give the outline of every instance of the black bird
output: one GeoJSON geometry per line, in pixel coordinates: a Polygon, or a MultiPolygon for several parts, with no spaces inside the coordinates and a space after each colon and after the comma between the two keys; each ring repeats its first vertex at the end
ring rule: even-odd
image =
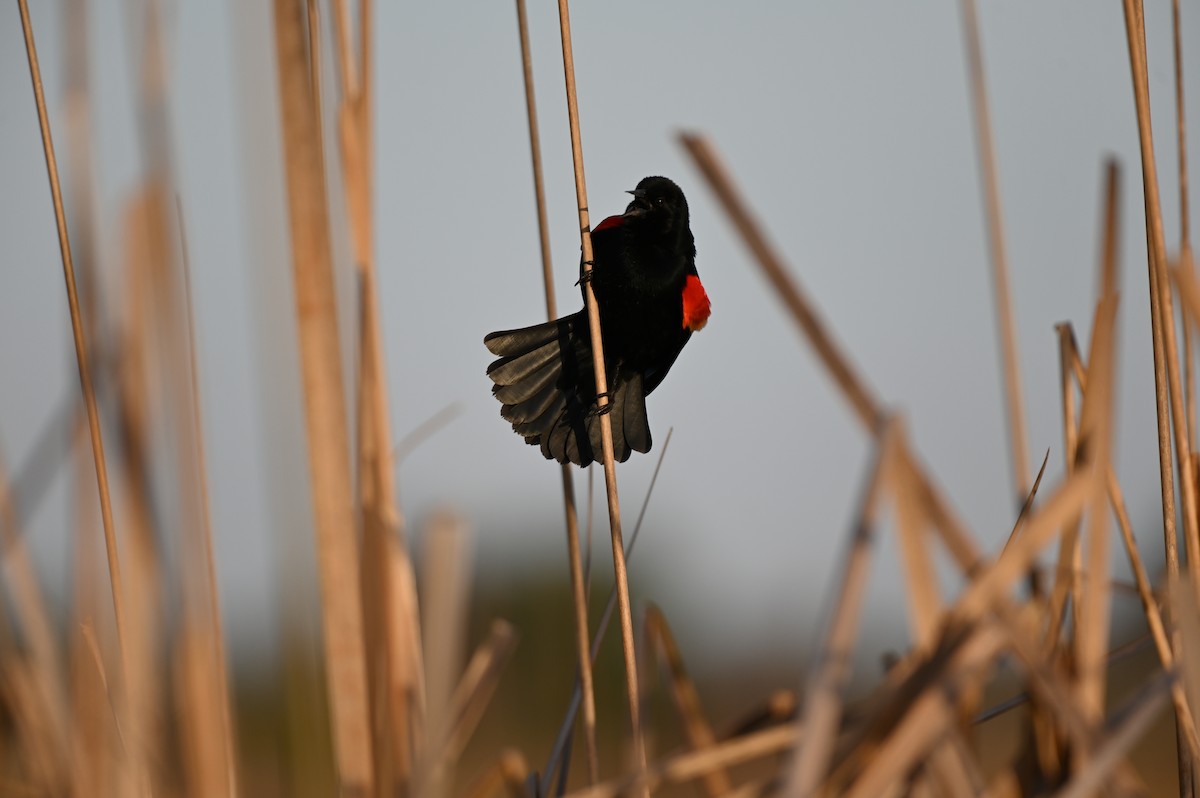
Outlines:
{"type": "MultiPolygon", "coordinates": [[[[615,459],[623,463],[633,451],[648,452],[652,444],[644,398],[660,384],[693,332],[703,328],[710,314],[710,303],[695,268],[695,244],[690,228],[687,201],[677,185],[665,177],[646,177],[631,193],[634,198],[622,215],[607,218],[592,231],[593,267],[591,280],[601,320],[615,459]]],[[[490,333],[484,343],[498,358],[488,368],[495,396],[502,404],[501,414],[530,445],[539,445],[545,458],[585,466],[601,457],[601,438],[589,324],[586,308],[563,318],[521,329],[490,333]]]]}

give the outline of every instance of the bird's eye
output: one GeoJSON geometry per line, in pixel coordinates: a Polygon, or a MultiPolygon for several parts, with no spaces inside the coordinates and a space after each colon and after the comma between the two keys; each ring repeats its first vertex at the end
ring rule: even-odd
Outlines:
{"type": "Polygon", "coordinates": [[[657,205],[661,205],[665,202],[663,197],[657,197],[655,201],[656,206],[657,205]]]}

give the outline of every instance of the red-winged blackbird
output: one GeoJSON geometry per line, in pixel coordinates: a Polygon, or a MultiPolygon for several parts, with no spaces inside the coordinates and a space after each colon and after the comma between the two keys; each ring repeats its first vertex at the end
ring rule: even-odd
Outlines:
{"type": "MultiPolygon", "coordinates": [[[[630,193],[635,197],[622,215],[607,218],[592,231],[593,267],[591,280],[601,319],[615,458],[623,463],[633,450],[646,453],[652,446],[644,398],[660,384],[693,332],[705,326],[711,305],[697,274],[686,199],[677,185],[665,177],[646,177],[630,193]]],[[[486,371],[494,383],[493,393],[502,404],[501,414],[530,445],[539,445],[545,458],[585,466],[601,455],[601,437],[589,325],[586,309],[563,318],[518,330],[494,332],[485,337],[485,346],[498,357],[486,371]]]]}

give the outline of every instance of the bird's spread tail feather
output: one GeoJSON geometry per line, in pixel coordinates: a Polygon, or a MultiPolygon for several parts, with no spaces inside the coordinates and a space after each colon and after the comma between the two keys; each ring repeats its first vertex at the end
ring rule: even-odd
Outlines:
{"type": "MultiPolygon", "coordinates": [[[[512,424],[514,430],[530,444],[539,446],[545,458],[584,466],[597,459],[602,451],[600,420],[594,394],[590,345],[576,333],[577,317],[569,317],[517,330],[496,332],[484,338],[488,349],[498,357],[486,371],[494,383],[493,392],[502,403],[501,415],[512,424]]],[[[610,410],[615,460],[625,462],[633,451],[647,452],[652,446],[646,411],[643,377],[640,373],[612,374],[610,410]]]]}

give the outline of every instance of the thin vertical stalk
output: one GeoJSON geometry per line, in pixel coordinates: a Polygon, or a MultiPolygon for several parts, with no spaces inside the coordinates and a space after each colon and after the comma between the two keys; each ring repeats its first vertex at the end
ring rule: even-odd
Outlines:
{"type": "MultiPolygon", "coordinates": [[[[1197,501],[1176,345],[1173,303],[1165,260],[1165,246],[1151,124],[1144,30],[1141,0],[1124,0],[1123,4],[1139,133],[1145,200],[1147,245],[1150,274],[1152,323],[1162,343],[1155,351],[1156,388],[1161,405],[1164,370],[1173,428],[1180,487],[1183,495],[1184,533],[1189,565],[1195,583],[1200,589],[1200,534],[1197,530],[1197,501]]],[[[1163,414],[1160,408],[1160,457],[1169,456],[1169,441],[1163,441],[1163,414]],[[1164,442],[1167,450],[1162,452],[1164,442]]],[[[1164,506],[1166,502],[1167,481],[1163,473],[1164,506]]],[[[1176,526],[1172,523],[1167,534],[1173,534],[1176,526]]]]}
{"type": "Polygon", "coordinates": [[[208,654],[211,658],[217,693],[219,730],[224,756],[226,790],[229,796],[236,797],[238,793],[234,731],[231,715],[229,685],[212,537],[212,530],[201,402],[200,398],[191,281],[190,260],[181,208],[177,198],[176,210],[182,257],[181,262],[183,275],[185,326],[191,395],[192,435],[195,445],[195,464],[199,495],[200,525],[199,536],[204,566],[204,578],[212,648],[208,654]]]}
{"type": "MultiPolygon", "coordinates": [[[[588,783],[593,786],[599,778],[599,764],[596,737],[596,715],[593,678],[588,638],[589,634],[587,596],[580,546],[577,506],[571,464],[563,463],[561,469],[570,576],[575,616],[577,657],[582,695],[582,719],[587,757],[588,783]]],[[[557,318],[555,294],[538,126],[530,44],[525,0],[516,0],[532,166],[536,203],[545,300],[548,320],[557,318]]]]}
{"type": "Polygon", "coordinates": [[[303,11],[295,0],[274,0],[274,17],[293,265],[312,496],[321,583],[326,675],[335,757],[342,795],[372,794],[374,787],[361,597],[361,577],[356,540],[349,456],[349,436],[343,388],[327,198],[317,101],[311,80],[303,11]]]}
{"type": "MultiPolygon", "coordinates": [[[[1180,236],[1179,265],[1181,269],[1190,270],[1194,268],[1190,238],[1190,214],[1188,166],[1186,139],[1186,120],[1183,79],[1180,0],[1172,0],[1173,44],[1175,89],[1178,172],[1180,212],[1180,236]]],[[[1192,330],[1185,324],[1183,330],[1184,373],[1189,439],[1193,452],[1196,448],[1197,404],[1195,393],[1194,360],[1192,349],[1192,330]]]]}
{"type": "Polygon", "coordinates": [[[859,508],[853,534],[837,588],[838,592],[816,661],[808,680],[803,714],[799,723],[808,733],[808,743],[799,748],[793,762],[786,793],[804,798],[814,794],[826,775],[834,750],[843,707],[843,692],[848,682],[862,604],[865,596],[880,501],[893,458],[895,428],[890,424],[876,448],[875,458],[859,508]]]}
{"type": "Polygon", "coordinates": [[[995,152],[993,142],[975,0],[962,0],[961,5],[970,72],[975,123],[992,267],[993,285],[1004,375],[1014,484],[1018,508],[1029,491],[1029,470],[1024,413],[1018,354],[1005,249],[995,152]]]}
{"type": "MultiPolygon", "coordinates": [[[[393,688],[406,680],[420,654],[419,648],[400,647],[390,638],[397,625],[412,614],[405,612],[393,621],[393,596],[398,589],[393,576],[392,557],[407,559],[404,547],[395,543],[403,538],[403,523],[395,493],[388,394],[375,262],[373,228],[370,69],[367,49],[373,37],[369,4],[360,1],[360,26],[357,45],[353,40],[348,0],[334,0],[333,17],[341,95],[337,115],[343,182],[353,256],[359,278],[359,343],[357,452],[362,535],[363,604],[377,790],[380,795],[391,795],[398,785],[407,785],[412,750],[413,706],[406,691],[393,688]],[[356,60],[356,51],[362,51],[361,62],[356,60]]],[[[401,561],[400,568],[412,566],[401,561]]]]}
{"type": "MultiPolygon", "coordinates": [[[[669,685],[689,747],[694,750],[706,750],[716,745],[717,739],[708,720],[704,714],[695,684],[688,672],[678,645],[662,611],[656,606],[651,605],[646,609],[643,627],[648,651],[659,650],[660,664],[667,669],[669,685]]],[[[708,794],[713,798],[720,798],[730,793],[732,789],[730,774],[722,768],[715,768],[703,777],[708,794]]],[[[645,654],[643,662],[652,667],[652,656],[645,654]]]]}
{"type": "MultiPolygon", "coordinates": [[[[1148,627],[1164,670],[1170,671],[1174,669],[1176,660],[1152,586],[1141,558],[1121,490],[1111,463],[1107,474],[1106,484],[1109,500],[1120,530],[1123,542],[1146,618],[1148,627]]],[[[1188,765],[1190,761],[1200,754],[1200,739],[1197,735],[1189,702],[1181,684],[1173,686],[1173,701],[1177,717],[1179,756],[1182,765],[1188,765]]]]}
{"type": "Polygon", "coordinates": [[[80,381],[86,409],[101,510],[124,689],[128,690],[129,656],[127,644],[123,590],[109,485],[98,408],[92,380],[61,190],[57,164],[47,112],[41,76],[27,0],[18,0],[19,8],[55,215],[80,381]]]}
{"type": "Polygon", "coordinates": [[[609,405],[608,390],[599,313],[590,279],[593,258],[571,39],[568,0],[558,0],[563,57],[584,274],[583,284],[591,337],[598,405],[615,577],[621,626],[627,694],[632,732],[633,751],[638,772],[643,773],[646,767],[645,750],[641,731],[637,664],[613,448],[611,418],[605,410],[609,405]]]}

